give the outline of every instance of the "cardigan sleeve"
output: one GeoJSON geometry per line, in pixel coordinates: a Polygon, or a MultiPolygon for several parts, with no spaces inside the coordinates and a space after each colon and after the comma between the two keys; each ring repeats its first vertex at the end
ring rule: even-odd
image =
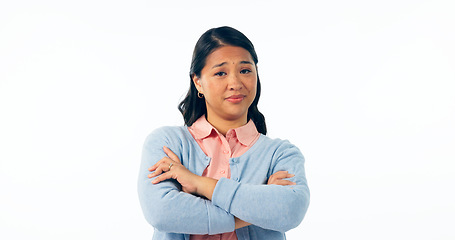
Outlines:
{"type": "Polygon", "coordinates": [[[304,163],[304,158],[298,148],[286,141],[277,148],[272,164],[271,169],[272,174],[278,171],[287,171],[295,175],[291,180],[297,185],[284,186],[274,185],[257,185],[242,183],[232,180],[224,178],[220,179],[215,188],[212,199],[213,203],[223,209],[237,217],[245,221],[262,228],[281,232],[285,232],[298,226],[303,219],[309,205],[309,190],[305,174],[304,163]]]}
{"type": "Polygon", "coordinates": [[[181,187],[177,181],[173,180],[168,180],[155,184],[150,183],[153,181],[146,176],[150,173],[147,169],[166,156],[161,147],[165,146],[169,147],[176,155],[181,156],[182,152],[182,147],[169,136],[169,132],[162,128],[156,130],[147,137],[143,147],[138,183],[138,194],[143,213],[147,221],[156,229],[163,232],[190,234],[214,234],[234,231],[235,227],[235,223],[233,215],[218,207],[213,205],[211,201],[186,193],[181,191],[181,187]]]}

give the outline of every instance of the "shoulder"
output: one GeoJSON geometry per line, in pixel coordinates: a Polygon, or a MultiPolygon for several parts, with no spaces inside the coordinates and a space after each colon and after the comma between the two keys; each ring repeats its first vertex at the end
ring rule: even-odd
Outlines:
{"type": "Polygon", "coordinates": [[[186,126],[166,126],[155,129],[146,137],[145,143],[150,143],[156,141],[163,141],[169,143],[175,143],[180,141],[184,141],[188,139],[188,137],[192,137],[189,134],[186,126]]]}
{"type": "Polygon", "coordinates": [[[277,138],[271,138],[267,136],[263,135],[261,135],[262,140],[260,143],[260,147],[261,151],[265,151],[272,155],[274,159],[275,158],[280,158],[285,156],[294,155],[298,155],[302,157],[303,159],[303,156],[300,150],[296,145],[292,144],[289,140],[277,138]]]}
{"type": "Polygon", "coordinates": [[[179,136],[183,134],[185,134],[187,127],[185,126],[162,126],[164,127],[160,127],[152,131],[149,135],[149,136],[151,135],[172,136],[179,136]]]}
{"type": "Polygon", "coordinates": [[[262,147],[265,148],[271,149],[277,151],[281,151],[286,149],[293,148],[298,149],[297,147],[288,140],[284,139],[285,140],[278,138],[270,138],[269,136],[263,135],[261,134],[262,141],[261,142],[262,147]]]}
{"type": "Polygon", "coordinates": [[[264,157],[270,158],[270,169],[272,174],[278,171],[288,171],[296,175],[300,175],[304,176],[304,169],[305,159],[299,148],[288,140],[283,140],[278,138],[274,139],[270,138],[266,136],[261,136],[263,139],[263,143],[261,147],[261,151],[266,152],[264,157]]]}

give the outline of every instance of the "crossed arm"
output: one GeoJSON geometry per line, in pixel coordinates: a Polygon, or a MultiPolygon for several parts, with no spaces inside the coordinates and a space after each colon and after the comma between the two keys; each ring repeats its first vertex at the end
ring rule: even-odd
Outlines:
{"type": "MultiPolygon", "coordinates": [[[[178,149],[179,143],[165,136],[174,129],[164,128],[154,132],[147,137],[143,148],[138,185],[139,200],[146,220],[158,231],[172,233],[197,234],[214,234],[234,231],[234,229],[252,224],[261,228],[281,232],[285,232],[297,226],[303,218],[309,203],[309,193],[304,170],[304,160],[299,150],[291,144],[281,141],[274,145],[274,157],[271,161],[270,173],[267,185],[262,185],[243,183],[223,178],[216,180],[199,176],[202,172],[194,174],[181,164],[179,158],[168,149],[162,146],[169,146],[178,149]],[[291,182],[285,179],[292,176],[286,170],[295,174],[291,182]],[[277,186],[279,185],[293,185],[291,186],[277,186]]],[[[195,152],[189,152],[189,158],[202,157],[195,152]]],[[[192,164],[205,164],[204,161],[196,161],[192,164]]],[[[196,169],[203,169],[201,165],[196,169]]]]}
{"type": "MultiPolygon", "coordinates": [[[[182,187],[182,191],[197,196],[201,196],[207,198],[208,200],[212,200],[212,196],[218,180],[212,178],[199,176],[190,171],[182,165],[177,155],[172,152],[168,147],[164,146],[163,149],[167,156],[164,157],[154,165],[148,169],[151,172],[148,176],[149,179],[156,177],[151,183],[156,184],[169,179],[174,179],[179,182],[182,187]]],[[[285,179],[295,176],[285,171],[279,171],[270,176],[267,183],[269,185],[295,185],[295,183],[285,179]]],[[[250,224],[236,217],[235,218],[235,229],[241,228],[250,225],[250,224]]]]}

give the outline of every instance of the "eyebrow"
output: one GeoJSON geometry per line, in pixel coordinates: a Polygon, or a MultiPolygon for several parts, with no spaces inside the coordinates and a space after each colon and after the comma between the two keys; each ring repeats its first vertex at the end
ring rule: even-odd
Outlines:
{"type": "MultiPolygon", "coordinates": [[[[212,68],[212,69],[215,68],[220,67],[228,63],[226,62],[222,62],[222,63],[214,65],[212,68]]],[[[254,65],[252,62],[248,61],[241,61],[240,64],[247,64],[254,65]]]]}
{"type": "Polygon", "coordinates": [[[248,61],[242,61],[239,63],[243,64],[247,64],[254,65],[252,62],[248,61]]]}

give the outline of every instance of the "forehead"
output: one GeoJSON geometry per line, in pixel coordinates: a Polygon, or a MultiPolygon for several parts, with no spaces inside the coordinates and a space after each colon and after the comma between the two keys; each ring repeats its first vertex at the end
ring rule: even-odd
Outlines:
{"type": "Polygon", "coordinates": [[[206,60],[206,65],[213,64],[215,64],[227,61],[235,61],[233,62],[248,61],[253,62],[253,60],[250,53],[245,49],[241,47],[231,46],[224,46],[217,49],[208,56],[206,60]]]}

